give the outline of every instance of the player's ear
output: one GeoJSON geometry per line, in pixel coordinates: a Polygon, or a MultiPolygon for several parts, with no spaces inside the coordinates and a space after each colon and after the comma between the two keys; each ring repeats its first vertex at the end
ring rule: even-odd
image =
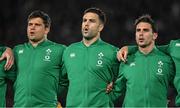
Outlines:
{"type": "Polygon", "coordinates": [[[102,31],[104,27],[104,24],[101,23],[99,26],[99,31],[102,31]]]}
{"type": "Polygon", "coordinates": [[[153,33],[153,39],[156,40],[158,36],[158,33],[153,33]]]}
{"type": "Polygon", "coordinates": [[[45,34],[47,35],[49,33],[50,29],[50,27],[46,27],[45,30],[45,34]]]}

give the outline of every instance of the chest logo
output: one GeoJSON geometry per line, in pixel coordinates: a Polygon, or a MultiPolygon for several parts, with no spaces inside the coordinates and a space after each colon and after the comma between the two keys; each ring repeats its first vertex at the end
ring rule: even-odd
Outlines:
{"type": "Polygon", "coordinates": [[[176,43],[175,46],[180,47],[180,43],[176,43]]]}
{"type": "Polygon", "coordinates": [[[46,53],[43,60],[46,61],[51,61],[51,57],[50,56],[52,51],[50,50],[52,49],[48,49],[47,48],[46,53]]]}
{"type": "Polygon", "coordinates": [[[158,66],[157,73],[155,74],[159,75],[163,75],[163,71],[162,66],[163,68],[163,62],[162,61],[158,61],[158,66]]]}
{"type": "Polygon", "coordinates": [[[103,67],[103,57],[104,55],[101,51],[98,55],[98,58],[96,66],[101,67],[103,67]]]}
{"type": "Polygon", "coordinates": [[[74,58],[76,56],[75,53],[70,53],[70,58],[74,58]]]}

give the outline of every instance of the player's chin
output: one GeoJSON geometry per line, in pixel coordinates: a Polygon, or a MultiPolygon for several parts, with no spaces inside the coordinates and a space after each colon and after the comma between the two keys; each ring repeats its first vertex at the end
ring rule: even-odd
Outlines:
{"type": "Polygon", "coordinates": [[[34,39],[35,41],[35,37],[33,36],[29,36],[29,38],[28,36],[29,40],[33,41],[34,39]]]}
{"type": "Polygon", "coordinates": [[[138,46],[143,47],[145,46],[145,44],[141,42],[138,42],[138,46]]]}
{"type": "Polygon", "coordinates": [[[85,38],[89,38],[89,37],[88,33],[83,33],[83,37],[85,38]]]}

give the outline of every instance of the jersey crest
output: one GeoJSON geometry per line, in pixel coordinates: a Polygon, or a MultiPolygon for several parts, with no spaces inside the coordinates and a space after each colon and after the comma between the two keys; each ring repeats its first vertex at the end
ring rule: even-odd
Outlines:
{"type": "Polygon", "coordinates": [[[98,58],[96,66],[101,67],[103,67],[103,58],[104,54],[101,52],[100,52],[97,57],[98,58]]]}
{"type": "Polygon", "coordinates": [[[52,50],[51,49],[47,49],[43,60],[46,61],[51,61],[50,55],[51,55],[52,50]]]}

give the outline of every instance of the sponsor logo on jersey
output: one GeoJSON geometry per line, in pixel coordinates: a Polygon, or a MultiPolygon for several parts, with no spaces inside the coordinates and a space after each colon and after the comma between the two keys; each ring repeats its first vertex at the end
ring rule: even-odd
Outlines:
{"type": "Polygon", "coordinates": [[[176,43],[175,46],[180,47],[180,43],[176,43]]]}
{"type": "Polygon", "coordinates": [[[131,62],[133,63],[130,63],[130,67],[131,67],[135,66],[135,62],[131,62]]]}
{"type": "Polygon", "coordinates": [[[160,75],[164,75],[163,72],[162,68],[163,66],[163,62],[162,61],[158,61],[158,66],[157,73],[155,74],[160,75]]]}
{"type": "Polygon", "coordinates": [[[46,61],[51,61],[51,57],[50,56],[52,51],[50,50],[52,49],[48,49],[47,48],[46,53],[43,60],[46,61]]]}
{"type": "Polygon", "coordinates": [[[70,53],[70,58],[73,58],[77,55],[75,53],[70,53]]]}
{"type": "Polygon", "coordinates": [[[101,67],[103,67],[103,57],[104,55],[101,51],[98,55],[98,58],[96,66],[101,67]]]}
{"type": "Polygon", "coordinates": [[[20,54],[22,54],[24,50],[22,49],[17,52],[20,54]]]}

